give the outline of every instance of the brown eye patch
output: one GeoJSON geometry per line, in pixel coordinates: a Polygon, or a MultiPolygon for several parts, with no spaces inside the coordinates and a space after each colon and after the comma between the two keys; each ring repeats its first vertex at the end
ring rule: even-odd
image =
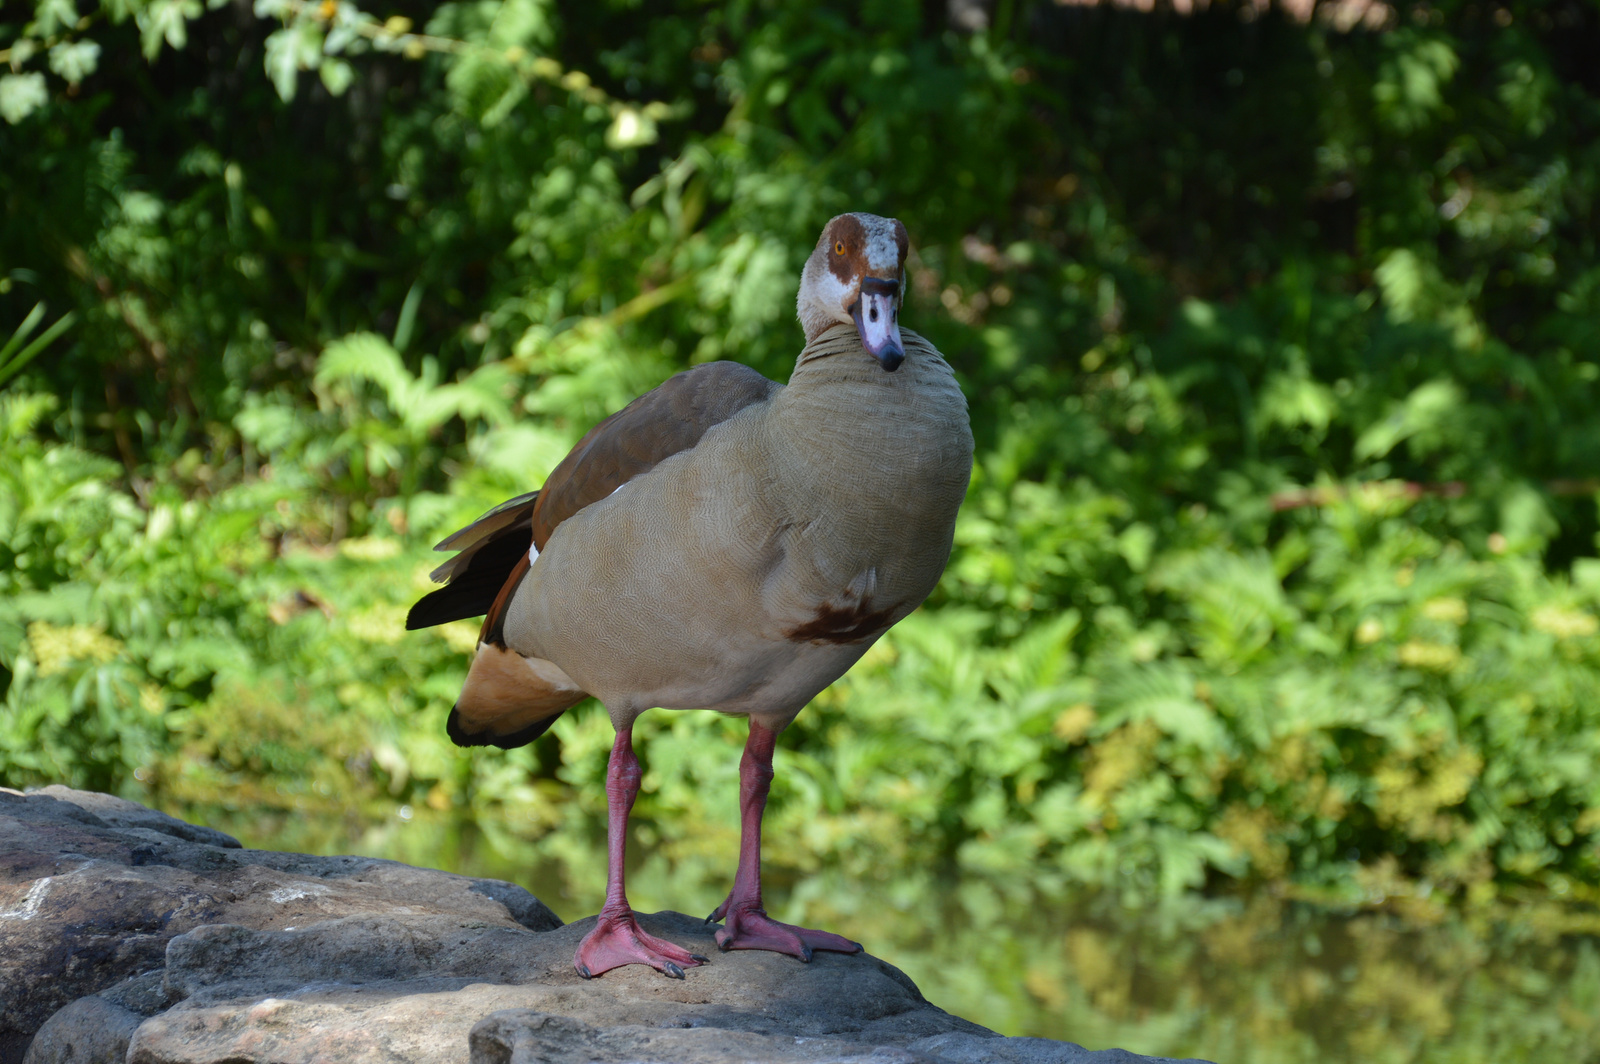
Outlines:
{"type": "Polygon", "coordinates": [[[831,272],[842,282],[848,282],[859,270],[860,264],[854,261],[866,240],[866,229],[856,217],[847,214],[836,218],[826,231],[825,238],[830,244],[832,252],[828,264],[831,272]]]}

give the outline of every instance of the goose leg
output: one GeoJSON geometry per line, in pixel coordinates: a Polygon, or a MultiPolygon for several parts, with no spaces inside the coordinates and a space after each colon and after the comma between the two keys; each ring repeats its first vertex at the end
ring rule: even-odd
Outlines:
{"type": "Polygon", "coordinates": [[[683,979],[683,969],[704,963],[708,960],[641,930],[625,896],[624,866],[628,817],[639,791],[641,769],[631,744],[631,727],[619,730],[610,757],[607,776],[608,816],[608,876],[606,900],[595,926],[581,942],[574,957],[574,967],[587,979],[628,964],[646,964],[674,978],[683,979]]]}
{"type": "Polygon", "coordinates": [[[815,948],[852,953],[861,951],[862,945],[832,933],[793,926],[769,918],[762,907],[760,876],[760,848],[762,821],[773,775],[772,758],[778,732],[751,719],[749,735],[740,766],[741,850],[734,885],[727,899],[707,918],[707,923],[725,919],[725,926],[715,934],[720,949],[762,949],[788,954],[809,962],[815,948]]]}

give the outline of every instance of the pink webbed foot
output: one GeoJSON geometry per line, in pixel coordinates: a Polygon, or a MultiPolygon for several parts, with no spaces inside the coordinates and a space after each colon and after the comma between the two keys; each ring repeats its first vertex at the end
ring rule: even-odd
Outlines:
{"type": "Polygon", "coordinates": [[[646,964],[673,978],[684,979],[683,969],[708,963],[708,958],[688,952],[672,943],[648,934],[640,928],[632,912],[621,915],[601,914],[596,925],[581,942],[574,957],[574,967],[584,978],[592,978],[612,969],[631,964],[646,964]]]}
{"type": "Polygon", "coordinates": [[[708,924],[724,918],[724,927],[715,932],[719,950],[752,949],[773,951],[794,956],[805,962],[812,960],[812,952],[819,949],[850,953],[860,953],[863,947],[858,943],[833,933],[790,925],[772,919],[761,908],[730,906],[731,899],[718,907],[707,919],[708,924]]]}

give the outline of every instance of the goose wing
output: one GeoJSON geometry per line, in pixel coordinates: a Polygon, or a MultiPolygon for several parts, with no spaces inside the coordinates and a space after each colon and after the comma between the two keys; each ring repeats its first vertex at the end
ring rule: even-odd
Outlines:
{"type": "Polygon", "coordinates": [[[572,515],[603,498],[672,455],[693,448],[709,429],[754,403],[764,402],[781,386],[743,364],[721,361],[699,365],[676,375],[593,427],[551,474],[541,489],[505,502],[439,543],[435,550],[460,552],[430,575],[447,585],[418,601],[408,614],[406,629],[418,629],[487,613],[482,641],[501,644],[499,624],[506,602],[531,563],[529,548],[541,551],[557,526],[572,515]]]}

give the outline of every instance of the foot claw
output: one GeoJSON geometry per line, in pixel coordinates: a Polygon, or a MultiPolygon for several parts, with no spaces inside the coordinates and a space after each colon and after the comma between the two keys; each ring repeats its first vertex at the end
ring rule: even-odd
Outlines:
{"type": "Polygon", "coordinates": [[[692,959],[701,964],[707,964],[710,962],[708,957],[696,954],[690,954],[692,959]]]}
{"type": "Polygon", "coordinates": [[[682,981],[685,977],[683,969],[678,965],[671,961],[664,961],[662,970],[665,975],[682,981]]]}
{"type": "Polygon", "coordinates": [[[576,967],[580,975],[587,980],[593,978],[588,966],[579,962],[576,967]]]}

